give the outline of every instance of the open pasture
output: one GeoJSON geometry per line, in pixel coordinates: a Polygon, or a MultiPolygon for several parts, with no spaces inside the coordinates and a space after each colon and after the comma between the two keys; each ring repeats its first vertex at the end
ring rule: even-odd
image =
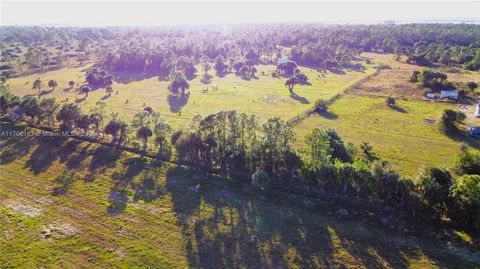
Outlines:
{"type": "Polygon", "coordinates": [[[311,108],[317,99],[327,99],[341,92],[359,80],[374,72],[371,64],[360,70],[348,69],[341,71],[328,72],[323,75],[315,70],[308,68],[300,68],[303,73],[308,76],[310,85],[295,85],[294,95],[290,95],[285,83],[285,78],[274,78],[270,75],[276,66],[270,65],[258,65],[258,78],[247,80],[233,74],[228,74],[222,77],[215,76],[213,71],[209,71],[213,75],[209,84],[202,84],[199,66],[199,75],[189,82],[190,86],[186,98],[170,96],[168,89],[168,81],[162,81],[156,76],[137,76],[133,77],[126,73],[114,75],[115,79],[112,96],[108,97],[103,89],[96,89],[86,97],[83,93],[75,92],[78,87],[85,84],[85,74],[91,65],[69,67],[54,71],[13,78],[8,81],[13,92],[18,95],[40,95],[37,91],[32,89],[32,82],[39,77],[45,85],[41,97],[55,97],[59,100],[79,103],[86,111],[98,101],[104,101],[108,112],[117,112],[128,120],[145,106],[150,106],[174,126],[187,125],[196,113],[205,116],[223,109],[228,109],[257,115],[261,120],[277,116],[286,120],[311,108]],[[53,92],[46,85],[51,78],[57,80],[58,86],[53,92]],[[78,84],[72,89],[67,85],[71,79],[78,84]]]}
{"type": "Polygon", "coordinates": [[[458,106],[441,103],[411,100],[407,101],[397,100],[397,107],[391,108],[386,105],[383,98],[346,94],[329,107],[329,112],[307,118],[294,128],[298,138],[297,145],[301,147],[305,133],[314,128],[331,128],[337,131],[345,141],[352,142],[358,146],[361,142],[366,141],[372,145],[374,156],[387,160],[398,166],[403,173],[410,176],[418,176],[418,171],[422,166],[437,165],[452,168],[454,164],[454,157],[459,151],[459,145],[463,142],[480,149],[480,143],[472,138],[465,138],[449,137],[440,132],[436,123],[446,108],[458,110],[458,106]]]}
{"type": "MultiPolygon", "coordinates": [[[[383,97],[390,96],[399,97],[405,99],[423,99],[425,93],[422,87],[414,83],[409,82],[409,78],[414,70],[422,71],[425,67],[412,64],[407,64],[404,56],[400,61],[396,61],[393,54],[364,53],[361,55],[371,60],[374,66],[381,66],[385,67],[375,76],[361,83],[349,91],[357,94],[373,96],[379,96],[383,97]]],[[[480,84],[480,73],[477,71],[470,71],[454,67],[433,67],[432,69],[447,74],[448,80],[458,85],[463,85],[459,88],[465,88],[465,84],[472,81],[480,84]]]]}
{"type": "MultiPolygon", "coordinates": [[[[478,255],[446,243],[451,240],[463,241],[453,233],[451,239],[439,240],[391,230],[378,224],[374,217],[364,216],[362,211],[349,208],[350,216],[337,217],[338,204],[273,190],[258,190],[245,183],[208,174],[189,168],[158,163],[130,153],[116,151],[96,144],[52,137],[9,137],[1,141],[2,157],[0,189],[0,223],[4,235],[0,243],[0,262],[4,268],[145,268],[378,268],[473,268],[478,255]]],[[[7,124],[2,123],[2,130],[24,130],[7,124]]],[[[468,239],[469,235],[458,232],[468,239]]]]}

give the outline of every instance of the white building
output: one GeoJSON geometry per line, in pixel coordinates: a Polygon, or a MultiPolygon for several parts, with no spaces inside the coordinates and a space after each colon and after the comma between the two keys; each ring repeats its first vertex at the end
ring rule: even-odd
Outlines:
{"type": "Polygon", "coordinates": [[[439,97],[443,98],[447,98],[455,100],[459,99],[458,98],[458,91],[456,90],[442,90],[441,92],[441,96],[439,97]]]}

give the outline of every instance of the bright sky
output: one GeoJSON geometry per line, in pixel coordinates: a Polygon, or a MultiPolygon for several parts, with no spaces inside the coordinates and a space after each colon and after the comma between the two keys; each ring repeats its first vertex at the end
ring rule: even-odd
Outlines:
{"type": "Polygon", "coordinates": [[[38,0],[24,1],[20,0],[10,1],[0,0],[0,25],[70,25],[93,26],[116,25],[168,25],[189,24],[187,25],[277,22],[340,22],[363,23],[379,22],[387,20],[404,21],[439,19],[475,19],[480,22],[480,0],[453,1],[423,0],[413,1],[409,0],[403,1],[396,0],[370,1],[359,0],[321,1],[235,1],[231,0],[215,1],[116,1],[109,0],[93,1],[64,0],[60,1],[50,1],[38,0]]]}

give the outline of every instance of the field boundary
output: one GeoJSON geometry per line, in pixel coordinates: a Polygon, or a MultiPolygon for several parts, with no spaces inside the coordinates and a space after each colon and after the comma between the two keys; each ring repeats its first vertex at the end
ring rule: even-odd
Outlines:
{"type": "MultiPolygon", "coordinates": [[[[332,97],[326,100],[326,104],[327,106],[332,104],[339,99],[346,93],[350,90],[356,87],[360,84],[378,75],[380,71],[380,69],[375,68],[375,72],[363,78],[349,86],[339,93],[338,93],[332,97]]],[[[287,124],[291,127],[294,127],[306,118],[310,116],[315,113],[316,107],[313,107],[308,110],[287,120],[287,124]]]]}

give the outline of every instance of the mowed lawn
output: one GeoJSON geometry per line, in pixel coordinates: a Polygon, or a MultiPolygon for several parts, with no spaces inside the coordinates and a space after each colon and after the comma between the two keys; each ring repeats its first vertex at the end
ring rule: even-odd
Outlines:
{"type": "MultiPolygon", "coordinates": [[[[1,141],[0,222],[2,229],[0,261],[3,268],[275,268],[474,268],[473,259],[480,260],[479,255],[464,251],[460,252],[446,240],[435,240],[388,230],[369,217],[350,209],[351,214],[343,219],[335,216],[339,205],[273,190],[262,191],[251,188],[248,183],[217,177],[187,168],[145,160],[140,156],[116,151],[93,144],[55,137],[3,137],[1,141]],[[57,180],[57,175],[71,172],[75,173],[74,180],[57,180]]],[[[2,123],[2,130],[13,130],[12,125],[2,123]]]]}
{"type": "Polygon", "coordinates": [[[199,114],[205,116],[223,109],[228,109],[258,115],[261,120],[277,116],[286,120],[312,107],[316,100],[329,98],[341,92],[357,81],[374,72],[373,65],[368,65],[362,70],[345,69],[344,72],[329,72],[323,76],[315,70],[307,68],[301,68],[302,72],[308,76],[311,85],[296,85],[295,90],[296,96],[290,96],[288,88],[284,85],[286,78],[272,78],[271,73],[276,67],[272,65],[258,65],[258,79],[245,80],[233,74],[229,74],[223,77],[216,76],[213,70],[208,71],[213,77],[209,84],[202,84],[201,79],[202,70],[198,66],[199,72],[197,77],[190,81],[190,94],[188,99],[181,99],[169,98],[168,82],[159,80],[158,76],[146,76],[126,74],[117,75],[113,85],[114,93],[111,97],[106,97],[105,90],[101,89],[91,92],[87,98],[83,99],[84,95],[74,91],[81,85],[85,84],[85,72],[92,66],[67,67],[63,69],[9,79],[8,83],[15,94],[22,96],[27,95],[38,95],[37,91],[32,89],[32,84],[35,79],[39,78],[45,83],[44,90],[50,91],[46,85],[51,78],[57,80],[59,86],[52,92],[42,95],[42,97],[55,97],[59,100],[71,102],[78,102],[86,111],[98,101],[103,99],[107,104],[107,110],[111,112],[119,112],[120,116],[129,120],[137,112],[142,110],[144,106],[150,106],[175,126],[188,125],[195,114],[199,114]],[[68,83],[71,79],[78,84],[74,89],[69,89],[68,83]],[[208,92],[204,91],[208,86],[208,92]]]}
{"type": "Polygon", "coordinates": [[[322,115],[316,115],[306,119],[294,127],[297,137],[297,145],[301,147],[305,133],[316,127],[321,128],[334,128],[344,140],[352,142],[357,146],[365,140],[373,146],[373,154],[378,157],[389,161],[396,165],[404,174],[417,177],[419,168],[429,165],[437,165],[452,168],[454,164],[454,157],[458,154],[460,143],[465,142],[475,147],[480,147],[479,143],[467,138],[463,141],[462,138],[451,138],[440,132],[436,124],[428,123],[423,120],[427,118],[438,120],[441,116],[444,110],[448,108],[458,110],[458,106],[432,102],[420,101],[405,101],[397,100],[398,109],[392,109],[385,105],[384,98],[371,97],[348,94],[342,97],[329,107],[329,112],[322,115]]]}

